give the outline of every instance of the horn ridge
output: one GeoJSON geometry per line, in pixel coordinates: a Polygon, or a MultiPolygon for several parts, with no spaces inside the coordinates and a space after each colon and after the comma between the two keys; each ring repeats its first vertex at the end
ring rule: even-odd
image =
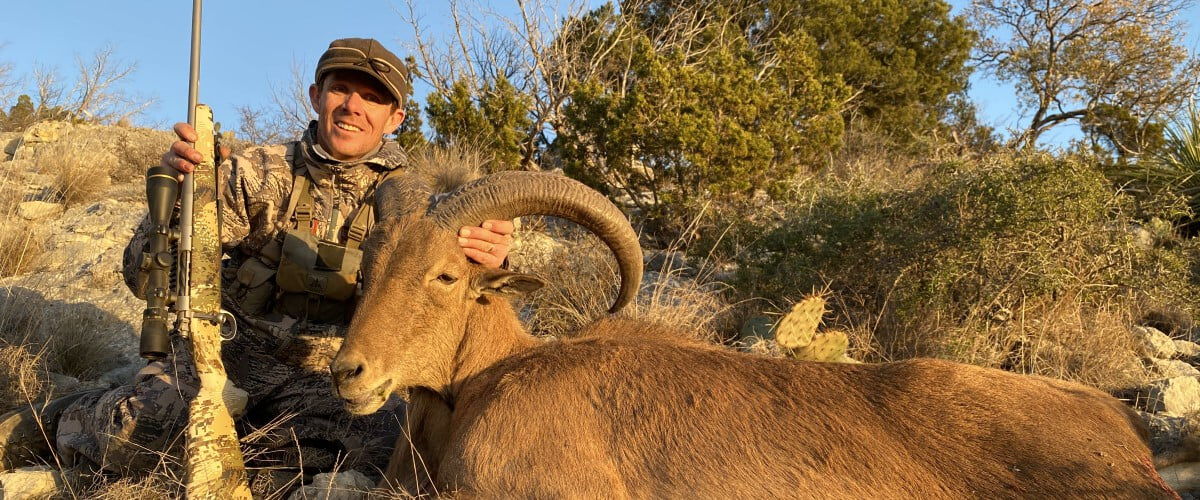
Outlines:
{"type": "Polygon", "coordinates": [[[429,209],[429,215],[444,229],[454,231],[463,226],[475,226],[489,219],[506,220],[524,216],[541,215],[560,217],[579,224],[598,236],[616,256],[621,276],[621,288],[609,312],[616,312],[634,299],[642,277],[642,254],[638,237],[622,212],[602,194],[573,179],[549,172],[507,171],[493,174],[465,184],[429,209]]]}

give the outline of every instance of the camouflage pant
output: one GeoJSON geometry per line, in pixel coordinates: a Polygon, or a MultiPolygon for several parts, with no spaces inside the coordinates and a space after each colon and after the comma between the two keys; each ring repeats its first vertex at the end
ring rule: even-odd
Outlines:
{"type": "MultiPolygon", "coordinates": [[[[376,476],[385,466],[400,429],[404,406],[395,398],[381,411],[365,418],[348,415],[332,387],[327,367],[341,340],[336,335],[295,336],[272,335],[243,326],[238,336],[222,345],[222,356],[231,380],[250,394],[247,408],[237,423],[249,467],[291,474],[353,469],[376,476]]],[[[57,444],[62,458],[70,464],[85,459],[111,471],[126,474],[143,474],[178,461],[182,454],[188,402],[196,393],[197,381],[186,341],[173,338],[173,356],[148,364],[130,384],[82,398],[65,411],[58,426],[57,444]]]]}

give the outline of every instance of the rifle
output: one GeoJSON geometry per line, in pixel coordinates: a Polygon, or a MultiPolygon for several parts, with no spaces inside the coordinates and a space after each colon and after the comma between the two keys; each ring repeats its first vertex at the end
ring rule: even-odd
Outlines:
{"type": "Polygon", "coordinates": [[[194,147],[204,159],[191,173],[185,174],[181,185],[175,183],[175,170],[161,166],[151,168],[147,175],[147,194],[151,220],[154,227],[145,261],[149,272],[146,309],[143,314],[140,354],[148,359],[162,359],[171,350],[166,323],[173,312],[176,317],[175,328],[181,337],[189,339],[199,385],[197,396],[190,402],[187,436],[186,490],[190,498],[251,498],[245,475],[244,464],[232,417],[223,395],[236,390],[228,380],[221,357],[221,308],[219,213],[215,157],[216,149],[212,110],[207,105],[197,104],[200,54],[201,0],[193,0],[188,120],[198,134],[194,147]],[[172,302],[169,298],[171,264],[175,266],[177,295],[172,302]],[[170,217],[175,204],[177,192],[179,203],[178,229],[170,228],[170,217]],[[169,252],[172,240],[176,245],[176,258],[169,252]]]}

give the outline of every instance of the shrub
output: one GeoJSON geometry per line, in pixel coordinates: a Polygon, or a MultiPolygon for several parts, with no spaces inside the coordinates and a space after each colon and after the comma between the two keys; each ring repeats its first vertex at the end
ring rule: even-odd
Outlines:
{"type": "MultiPolygon", "coordinates": [[[[1035,337],[1043,340],[1059,327],[1043,323],[1066,317],[1079,324],[1093,323],[1144,302],[1167,304],[1195,313],[1190,297],[1196,297],[1195,272],[1183,247],[1168,231],[1149,242],[1138,238],[1129,197],[1114,193],[1098,168],[1077,159],[1036,154],[1025,156],[998,156],[981,163],[959,160],[932,167],[912,188],[892,188],[856,179],[831,179],[802,185],[778,217],[737,228],[743,234],[766,231],[739,254],[739,288],[746,295],[767,297],[782,307],[813,290],[828,286],[838,301],[833,322],[851,331],[853,338],[873,344],[861,350],[880,360],[928,354],[1000,367],[1017,346],[1013,338],[1035,337]]],[[[1025,362],[1012,367],[1039,372],[1025,362]]]]}

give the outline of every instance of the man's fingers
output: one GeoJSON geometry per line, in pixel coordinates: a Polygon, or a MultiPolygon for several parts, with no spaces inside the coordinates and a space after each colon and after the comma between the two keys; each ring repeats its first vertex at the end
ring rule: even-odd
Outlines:
{"type": "Polygon", "coordinates": [[[166,153],[162,157],[161,161],[162,165],[172,168],[181,172],[191,172],[202,160],[200,153],[193,148],[191,144],[183,141],[176,141],[166,153]]]}
{"type": "Polygon", "coordinates": [[[192,144],[182,141],[177,141],[172,145],[171,150],[175,155],[193,164],[198,164],[203,161],[203,157],[199,151],[195,149],[192,144]]]}
{"type": "Polygon", "coordinates": [[[173,129],[176,134],[181,140],[193,143],[197,140],[197,135],[191,125],[185,122],[179,122],[174,125],[173,129]]]}
{"type": "Polygon", "coordinates": [[[193,164],[179,157],[173,151],[168,151],[162,155],[160,163],[162,165],[184,173],[191,172],[195,168],[193,164]]]}
{"type": "MultiPolygon", "coordinates": [[[[507,233],[502,233],[482,227],[464,227],[460,229],[459,236],[463,238],[481,240],[489,243],[502,244],[508,244],[512,242],[511,230],[507,233]]],[[[486,221],[484,224],[488,224],[486,221]]]]}
{"type": "Polygon", "coordinates": [[[465,249],[476,249],[485,252],[495,254],[502,251],[506,254],[509,244],[502,241],[493,242],[477,238],[470,238],[458,237],[459,246],[465,249]]]}
{"type": "Polygon", "coordinates": [[[515,229],[514,223],[510,220],[487,220],[480,226],[484,229],[503,235],[511,235],[515,229]]]}
{"type": "Polygon", "coordinates": [[[465,255],[470,259],[484,266],[494,268],[499,268],[502,264],[504,260],[504,256],[498,256],[472,248],[468,248],[464,247],[463,250],[465,255]]]}
{"type": "Polygon", "coordinates": [[[510,236],[501,237],[509,239],[509,242],[492,242],[477,238],[458,237],[458,243],[463,250],[465,255],[472,260],[485,266],[492,267],[499,267],[507,257],[511,240],[510,236]]]}

